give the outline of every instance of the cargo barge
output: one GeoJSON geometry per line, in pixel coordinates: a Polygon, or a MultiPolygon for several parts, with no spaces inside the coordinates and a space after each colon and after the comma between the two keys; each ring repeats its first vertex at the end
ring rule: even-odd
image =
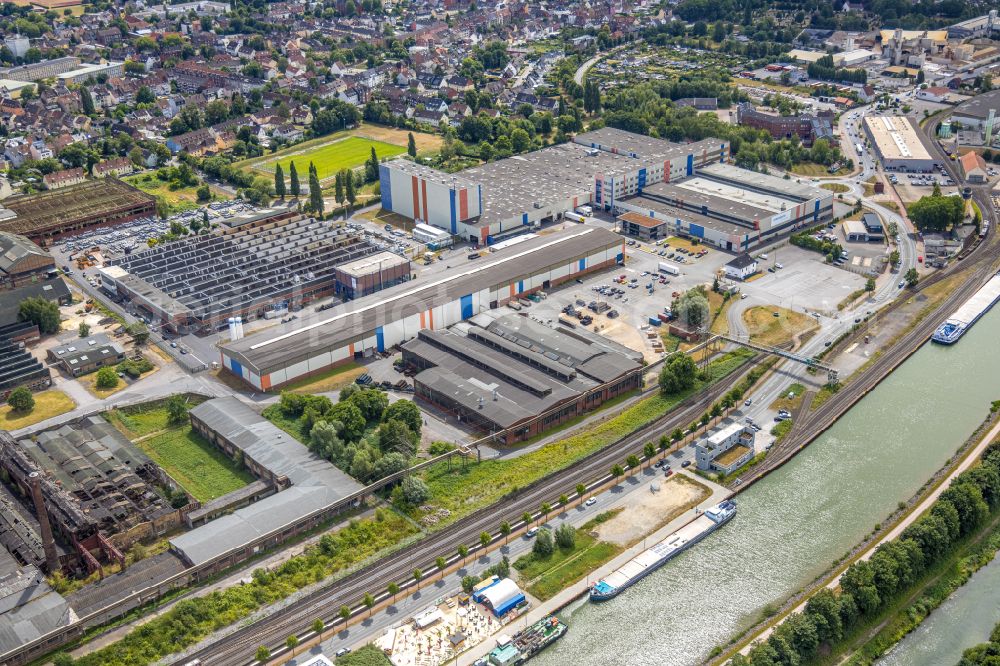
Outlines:
{"type": "Polygon", "coordinates": [[[488,663],[506,666],[512,666],[524,663],[567,633],[568,627],[553,615],[537,622],[516,634],[512,637],[502,636],[497,639],[497,647],[492,650],[488,657],[488,663]]]}
{"type": "Polygon", "coordinates": [[[996,274],[936,330],[932,336],[932,340],[940,344],[952,344],[958,341],[982,315],[989,311],[1000,298],[1000,274],[996,274]]]}
{"type": "Polygon", "coordinates": [[[595,601],[604,601],[614,597],[690,547],[697,543],[733,518],[736,513],[736,503],[732,500],[727,500],[707,510],[697,518],[652,547],[642,552],[623,566],[594,584],[590,591],[590,600],[595,601]]]}

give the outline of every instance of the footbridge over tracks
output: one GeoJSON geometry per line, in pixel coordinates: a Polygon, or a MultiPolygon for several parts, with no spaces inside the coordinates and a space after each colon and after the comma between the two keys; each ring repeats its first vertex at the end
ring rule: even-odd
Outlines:
{"type": "Polygon", "coordinates": [[[826,372],[829,382],[834,383],[838,381],[838,371],[831,367],[820,362],[814,358],[801,355],[778,347],[774,347],[760,344],[728,335],[723,334],[719,334],[712,337],[723,340],[763,353],[774,355],[826,372]]]}

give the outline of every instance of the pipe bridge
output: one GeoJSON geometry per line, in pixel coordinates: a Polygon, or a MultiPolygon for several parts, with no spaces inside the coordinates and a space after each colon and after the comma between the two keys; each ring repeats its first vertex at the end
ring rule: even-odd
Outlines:
{"type": "Polygon", "coordinates": [[[718,334],[717,337],[732,343],[760,352],[774,355],[826,372],[829,382],[834,383],[838,382],[838,371],[835,369],[820,362],[814,358],[801,355],[781,348],[763,345],[723,334],[718,334]]]}

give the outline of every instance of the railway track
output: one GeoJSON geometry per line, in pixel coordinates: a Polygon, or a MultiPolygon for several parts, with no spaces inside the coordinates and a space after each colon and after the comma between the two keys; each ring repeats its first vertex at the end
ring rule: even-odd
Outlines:
{"type": "MultiPolygon", "coordinates": [[[[613,444],[565,469],[560,470],[513,496],[464,518],[438,532],[430,534],[404,550],[382,559],[324,587],[258,621],[241,628],[191,655],[177,658],[169,663],[181,666],[196,658],[207,666],[241,666],[255,662],[254,653],[259,645],[276,646],[282,644],[289,635],[303,631],[317,618],[323,618],[329,628],[335,625],[339,608],[344,605],[355,606],[366,593],[376,594],[386,589],[389,583],[411,581],[414,568],[430,571],[437,556],[456,552],[459,545],[477,546],[482,531],[495,532],[503,520],[509,520],[515,526],[520,523],[520,516],[527,511],[534,513],[543,502],[552,502],[561,492],[569,492],[579,483],[586,484],[607,475],[612,465],[621,462],[632,453],[641,453],[644,443],[678,427],[684,428],[697,419],[732,386],[732,382],[723,380],[704,392],[685,401],[667,415],[620,442],[613,444]]],[[[750,359],[751,368],[759,356],[750,359]]]]}
{"type": "MultiPolygon", "coordinates": [[[[921,284],[921,290],[957,274],[968,273],[968,279],[946,297],[936,309],[903,335],[888,351],[873,362],[872,366],[816,410],[797,423],[787,437],[773,448],[764,461],[742,477],[742,490],[787,462],[801,449],[822,433],[928,340],[942,319],[975,293],[997,268],[997,259],[1000,255],[1000,237],[997,233],[997,215],[990,198],[988,188],[976,187],[972,191],[972,196],[985,218],[991,221],[991,232],[977,247],[947,268],[936,273],[921,284]]],[[[954,166],[933,139],[937,126],[944,118],[934,120],[925,130],[950,176],[958,183],[962,182],[954,166]]],[[[853,338],[863,334],[857,333],[853,338]]]]}

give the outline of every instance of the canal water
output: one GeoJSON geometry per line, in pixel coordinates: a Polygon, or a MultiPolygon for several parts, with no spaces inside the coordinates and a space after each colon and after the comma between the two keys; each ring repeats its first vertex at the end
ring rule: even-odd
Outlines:
{"type": "Polygon", "coordinates": [[[611,601],[598,604],[583,601],[563,613],[570,629],[565,637],[533,660],[533,666],[657,666],[701,663],[713,646],[725,644],[734,634],[755,622],[767,604],[780,603],[828,568],[833,561],[847,552],[938,470],[986,417],[991,400],[1000,399],[1000,355],[994,352],[1000,333],[1000,307],[984,317],[954,346],[925,345],[837,423],[790,462],[738,496],[739,512],[735,520],[611,601]]]}
{"type": "Polygon", "coordinates": [[[905,638],[876,664],[880,666],[951,666],[958,663],[964,650],[987,640],[993,628],[1000,619],[1000,558],[995,558],[992,562],[978,571],[914,631],[905,638]]]}

